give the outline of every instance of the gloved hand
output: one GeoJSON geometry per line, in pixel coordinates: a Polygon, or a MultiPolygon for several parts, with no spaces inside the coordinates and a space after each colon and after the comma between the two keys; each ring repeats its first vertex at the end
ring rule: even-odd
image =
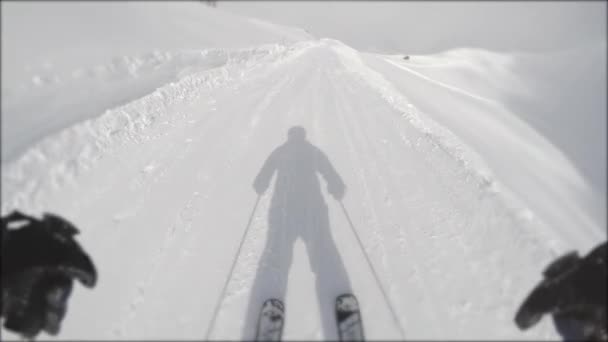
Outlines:
{"type": "Polygon", "coordinates": [[[268,182],[265,182],[258,179],[257,178],[254,182],[253,187],[256,193],[261,196],[262,195],[263,195],[267,188],[268,188],[269,184],[268,182]]]}
{"type": "Polygon", "coordinates": [[[335,182],[331,183],[328,183],[328,191],[335,199],[339,201],[343,199],[345,192],[345,187],[344,183],[340,182],[335,182]]]}
{"type": "Polygon", "coordinates": [[[78,231],[71,223],[55,215],[45,214],[42,220],[27,216],[15,211],[2,219],[2,315],[5,319],[3,327],[33,339],[41,330],[53,335],[59,332],[61,322],[65,314],[68,300],[75,278],[87,287],[94,287],[97,279],[97,273],[91,260],[74,239],[78,231]],[[10,226],[21,221],[23,226],[16,228],[10,226]]]}
{"type": "Polygon", "coordinates": [[[515,317],[516,323],[520,329],[526,329],[536,324],[544,314],[552,314],[558,332],[567,340],[608,340],[608,335],[606,331],[606,241],[596,247],[586,257],[580,258],[574,251],[559,258],[550,265],[544,273],[545,277],[541,283],[535,287],[518,311],[515,317]]]}
{"type": "Polygon", "coordinates": [[[581,340],[608,341],[606,310],[606,287],[607,283],[606,262],[606,243],[602,243],[592,250],[580,263],[563,283],[553,315],[554,321],[559,333],[567,340],[581,340]]]}

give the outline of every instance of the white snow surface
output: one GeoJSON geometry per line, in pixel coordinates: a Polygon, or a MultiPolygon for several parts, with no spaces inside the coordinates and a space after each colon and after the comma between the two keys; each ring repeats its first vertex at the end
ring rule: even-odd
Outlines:
{"type": "Polygon", "coordinates": [[[23,44],[40,59],[29,63],[29,71],[2,79],[2,215],[16,208],[30,213],[57,212],[81,229],[79,240],[98,266],[99,283],[92,291],[76,285],[61,332],[56,339],[251,339],[253,330],[251,315],[268,296],[282,296],[286,306],[285,339],[336,339],[332,309],[334,296],[350,289],[358,296],[367,339],[557,339],[549,319],[526,332],[519,331],[512,320],[518,306],[540,277],[545,264],[571,248],[583,253],[605,239],[605,219],[589,208],[597,195],[561,151],[516,116],[504,100],[505,92],[530,86],[514,66],[518,56],[473,49],[452,50],[442,54],[409,58],[359,52],[336,40],[312,38],[303,31],[239,17],[195,3],[147,6],[132,2],[118,11],[117,4],[77,4],[57,11],[79,23],[63,22],[71,36],[56,34],[19,42],[20,22],[34,22],[58,5],[3,3],[3,67],[19,65],[4,44],[23,44]],[[279,170],[259,199],[252,185],[270,154],[279,147],[279,170]],[[336,177],[313,173],[320,165],[330,165],[347,188],[342,202],[328,193],[336,177]],[[307,142],[287,140],[287,131],[297,125],[305,129],[307,142]],[[118,14],[110,28],[102,17],[118,14]],[[155,20],[175,24],[153,29],[155,20]],[[176,36],[188,37],[171,46],[176,36]],[[92,46],[104,47],[101,56],[92,46]],[[111,44],[115,37],[125,44],[111,44]]]}

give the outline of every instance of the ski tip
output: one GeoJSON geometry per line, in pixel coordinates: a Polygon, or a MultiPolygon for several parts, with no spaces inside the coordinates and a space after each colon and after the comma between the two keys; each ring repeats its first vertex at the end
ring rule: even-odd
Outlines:
{"type": "Polygon", "coordinates": [[[339,295],[335,298],[339,299],[350,298],[355,298],[356,300],[356,297],[351,293],[344,293],[339,295]]]}
{"type": "Polygon", "coordinates": [[[263,306],[271,306],[279,308],[280,310],[284,310],[284,305],[282,300],[275,298],[271,298],[264,301],[263,306]]]}
{"type": "Polygon", "coordinates": [[[336,319],[338,326],[339,341],[364,341],[364,336],[361,315],[357,298],[351,293],[345,293],[336,297],[335,309],[336,319]]]}
{"type": "Polygon", "coordinates": [[[345,293],[340,295],[336,297],[336,309],[339,311],[349,311],[358,310],[358,303],[357,299],[353,294],[349,293],[345,293]]]}

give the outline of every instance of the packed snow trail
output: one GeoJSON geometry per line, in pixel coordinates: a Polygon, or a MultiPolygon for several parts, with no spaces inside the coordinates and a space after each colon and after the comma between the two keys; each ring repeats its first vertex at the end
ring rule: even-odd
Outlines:
{"type": "MultiPolygon", "coordinates": [[[[522,339],[557,338],[546,319],[537,329],[521,333],[513,323],[513,314],[546,263],[554,257],[545,241],[554,237],[541,222],[527,216],[514,203],[508,202],[461,159],[456,158],[432,133],[421,129],[414,103],[407,114],[397,108],[349,62],[354,52],[336,41],[305,42],[261,56],[256,63],[237,63],[220,70],[210,70],[165,87],[184,90],[171,93],[162,89],[131,104],[133,111],[153,110],[154,101],[165,101],[159,116],[148,116],[118,109],[70,131],[90,149],[74,152],[69,149],[70,132],[25,156],[21,163],[2,171],[14,185],[5,192],[4,211],[11,206],[62,213],[83,230],[80,240],[96,261],[101,278],[95,291],[81,291],[77,286],[59,339],[202,339],[208,332],[210,339],[249,339],[245,317],[253,283],[268,234],[268,221],[273,183],[260,199],[240,252],[236,254],[258,195],[251,186],[267,156],[287,139],[287,130],[295,125],[305,127],[307,140],[325,154],[347,187],[343,207],[327,193],[325,180],[321,180],[332,237],[360,305],[367,339],[522,339]],[[94,129],[118,123],[125,129],[99,134],[94,129]],[[397,316],[398,324],[392,319],[390,306],[382,299],[384,289],[397,316]],[[349,218],[365,246],[362,251],[349,224],[349,218]],[[366,264],[366,256],[372,263],[380,284],[366,264]],[[236,257],[234,272],[228,273],[236,257]],[[225,296],[221,296],[227,278],[225,296]]],[[[312,260],[324,260],[326,252],[298,240],[279,257],[286,258],[293,254],[286,293],[284,339],[336,339],[335,331],[323,330],[322,313],[333,309],[333,298],[318,298],[314,275],[335,271],[312,260]]]]}

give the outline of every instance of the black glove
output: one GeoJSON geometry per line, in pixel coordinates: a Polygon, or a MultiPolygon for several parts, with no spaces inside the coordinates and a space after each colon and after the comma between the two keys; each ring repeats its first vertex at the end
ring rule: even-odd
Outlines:
{"type": "Polygon", "coordinates": [[[580,263],[563,283],[553,315],[554,322],[561,335],[567,340],[581,340],[608,341],[606,310],[606,287],[607,283],[606,262],[606,243],[603,243],[592,250],[580,263]]]}
{"type": "Polygon", "coordinates": [[[71,223],[55,215],[45,214],[42,220],[15,212],[2,219],[2,315],[5,319],[4,327],[32,339],[42,330],[52,335],[57,334],[66,311],[67,301],[71,292],[74,277],[87,287],[93,287],[97,279],[96,270],[91,260],[74,239],[78,231],[71,223]],[[21,227],[10,227],[17,223],[22,223],[21,227]]]}
{"type": "Polygon", "coordinates": [[[585,258],[580,258],[576,252],[569,253],[557,259],[544,272],[545,277],[538,286],[536,286],[517,312],[515,319],[517,325],[522,329],[526,329],[536,324],[544,314],[552,314],[559,333],[567,340],[607,340],[606,327],[606,242],[597,246],[585,258]]]}

